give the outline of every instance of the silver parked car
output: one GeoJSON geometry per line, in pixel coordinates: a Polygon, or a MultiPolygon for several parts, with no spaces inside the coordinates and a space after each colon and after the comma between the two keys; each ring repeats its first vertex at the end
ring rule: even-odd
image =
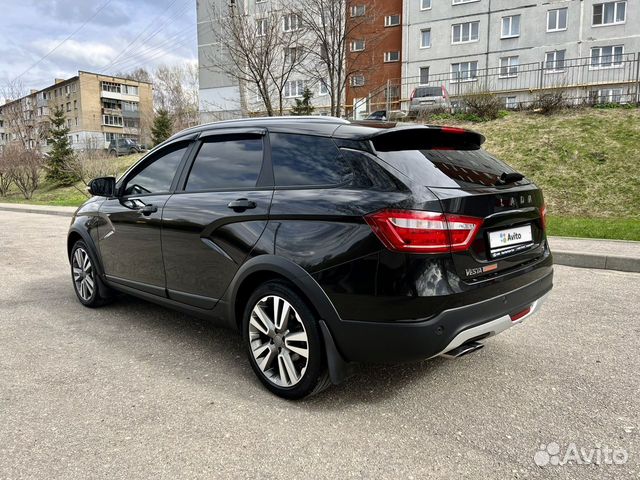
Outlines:
{"type": "Polygon", "coordinates": [[[425,112],[442,109],[449,112],[451,111],[451,104],[448,93],[444,85],[440,86],[423,86],[415,88],[412,93],[410,98],[409,113],[409,117],[416,117],[425,112]]]}

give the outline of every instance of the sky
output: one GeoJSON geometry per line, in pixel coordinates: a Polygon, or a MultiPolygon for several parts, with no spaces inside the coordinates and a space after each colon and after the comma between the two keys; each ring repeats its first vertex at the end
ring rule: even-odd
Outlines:
{"type": "Polygon", "coordinates": [[[78,70],[102,73],[126,72],[139,67],[150,69],[162,64],[195,62],[197,58],[196,29],[196,0],[0,0],[0,88],[18,77],[24,89],[40,89],[53,83],[55,78],[67,78],[77,74],[78,70]],[[71,34],[70,38],[57,46],[71,34]]]}

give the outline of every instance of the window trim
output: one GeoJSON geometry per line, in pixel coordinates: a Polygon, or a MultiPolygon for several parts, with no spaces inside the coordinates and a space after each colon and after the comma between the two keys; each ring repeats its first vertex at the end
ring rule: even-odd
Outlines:
{"type": "Polygon", "coordinates": [[[589,65],[588,70],[592,71],[603,70],[616,69],[623,68],[625,61],[624,57],[625,53],[624,44],[619,44],[617,45],[612,45],[596,46],[590,47],[589,52],[589,65]],[[603,58],[602,51],[605,48],[612,48],[611,63],[609,66],[601,66],[602,58],[603,58]],[[613,49],[618,47],[622,47],[621,60],[618,64],[614,63],[615,55],[613,49]],[[598,65],[592,65],[593,55],[593,50],[597,48],[600,52],[598,57],[599,61],[598,65]]]}
{"type": "Polygon", "coordinates": [[[628,9],[628,2],[625,0],[616,0],[612,1],[606,1],[592,4],[591,17],[591,24],[592,28],[596,28],[603,27],[626,24],[628,9]],[[614,22],[604,23],[604,5],[610,3],[614,3],[614,22]],[[595,24],[594,21],[594,12],[595,6],[603,5],[603,13],[602,11],[603,19],[603,23],[595,24]],[[615,19],[619,3],[625,3],[625,17],[623,21],[616,21],[615,19]]]}
{"type": "Polygon", "coordinates": [[[399,62],[401,58],[401,52],[397,50],[393,50],[395,51],[385,51],[384,54],[384,58],[383,56],[384,63],[392,63],[399,62]],[[391,54],[397,54],[397,60],[391,59],[391,54]]]}
{"type": "MultiPolygon", "coordinates": [[[[479,68],[479,60],[468,60],[466,61],[461,61],[455,62],[450,64],[450,77],[451,75],[450,83],[461,83],[478,81],[478,75],[477,75],[479,68]],[[458,79],[454,78],[454,71],[453,66],[458,65],[465,64],[465,63],[469,64],[469,67],[472,63],[476,63],[476,70],[475,68],[476,76],[474,77],[470,77],[465,79],[463,78],[458,79]]],[[[473,71],[470,68],[468,71],[469,72],[473,71]]]]}
{"type": "Polygon", "coordinates": [[[458,45],[479,42],[480,36],[480,20],[471,20],[473,21],[464,22],[451,25],[451,45],[458,45]],[[461,26],[461,33],[460,38],[462,38],[462,26],[469,24],[469,40],[463,41],[465,40],[457,41],[454,40],[454,32],[456,26],[461,26]],[[472,34],[473,26],[474,22],[478,24],[478,38],[471,40],[472,34]]]}
{"type": "Polygon", "coordinates": [[[553,50],[547,51],[546,50],[544,58],[543,67],[544,74],[558,74],[566,72],[566,49],[557,49],[553,50]],[[554,67],[551,69],[547,67],[547,55],[554,52],[554,67]],[[561,69],[556,68],[558,60],[557,59],[557,52],[564,52],[562,61],[563,65],[561,69]]]}
{"type": "Polygon", "coordinates": [[[432,0],[429,0],[429,7],[424,8],[423,5],[423,1],[425,0],[420,0],[420,11],[427,11],[432,9],[432,0]]]}
{"type": "Polygon", "coordinates": [[[521,14],[516,14],[512,15],[506,15],[501,18],[501,34],[500,39],[508,39],[519,38],[521,34],[521,14]],[[516,34],[510,33],[507,35],[504,34],[504,25],[505,19],[509,19],[509,31],[512,32],[513,22],[513,17],[520,17],[518,24],[518,33],[516,34]]]}
{"type": "Polygon", "coordinates": [[[431,39],[431,28],[422,28],[420,31],[420,49],[427,49],[431,48],[432,44],[431,39]],[[429,45],[425,46],[424,44],[423,46],[423,35],[425,31],[429,31],[429,45]]]}
{"type": "Polygon", "coordinates": [[[385,28],[389,28],[399,26],[402,24],[402,18],[401,14],[389,14],[391,15],[386,15],[384,19],[384,26],[385,28]],[[398,17],[398,23],[392,23],[391,20],[394,17],[398,17]]]}
{"type": "Polygon", "coordinates": [[[546,32],[549,33],[559,32],[568,30],[569,11],[568,7],[562,7],[558,8],[555,8],[547,10],[546,23],[546,32]],[[551,12],[558,12],[556,15],[556,26],[559,25],[559,12],[562,10],[566,10],[565,27],[563,28],[559,28],[549,29],[549,21],[551,12]]]}
{"type": "Polygon", "coordinates": [[[517,78],[519,73],[518,69],[520,65],[519,60],[519,55],[508,55],[503,57],[499,57],[499,63],[498,65],[499,69],[498,78],[501,79],[517,78]],[[518,60],[516,65],[512,65],[509,63],[503,68],[507,68],[507,73],[503,75],[502,72],[503,67],[502,62],[504,60],[509,60],[514,58],[518,60]],[[515,67],[516,71],[515,73],[510,73],[510,69],[515,67]]]}

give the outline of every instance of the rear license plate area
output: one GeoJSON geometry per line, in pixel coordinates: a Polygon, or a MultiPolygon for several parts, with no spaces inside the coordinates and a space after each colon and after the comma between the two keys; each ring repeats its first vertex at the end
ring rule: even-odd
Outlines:
{"type": "Polygon", "coordinates": [[[530,249],[534,245],[533,241],[532,226],[530,224],[522,226],[515,227],[489,232],[488,237],[491,258],[502,258],[530,249]]]}

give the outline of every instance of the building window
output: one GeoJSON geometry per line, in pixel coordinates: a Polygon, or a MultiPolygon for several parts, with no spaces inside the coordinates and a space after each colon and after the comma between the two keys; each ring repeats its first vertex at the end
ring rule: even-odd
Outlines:
{"type": "Polygon", "coordinates": [[[79,143],[80,142],[80,138],[79,135],[75,135],[75,143],[79,143]]]}
{"type": "Polygon", "coordinates": [[[71,102],[67,102],[66,105],[66,111],[69,112],[71,111],[71,102]]]}
{"type": "Polygon", "coordinates": [[[294,13],[284,15],[283,20],[283,32],[290,32],[295,31],[300,29],[302,24],[300,16],[294,13]]]}
{"type": "Polygon", "coordinates": [[[454,24],[452,27],[452,43],[454,44],[478,41],[479,37],[479,21],[474,22],[470,22],[459,24],[454,24]]]}
{"type": "Polygon", "coordinates": [[[561,72],[564,71],[565,65],[565,50],[554,50],[556,51],[547,52],[545,56],[545,69],[549,73],[561,72]]]}
{"type": "MultiPolygon", "coordinates": [[[[137,102],[133,102],[123,101],[122,104],[122,109],[126,111],[135,112],[139,111],[139,105],[137,102]]],[[[118,108],[118,106],[115,107],[118,108]]]]}
{"type": "Polygon", "coordinates": [[[590,94],[591,100],[595,103],[601,104],[616,103],[621,103],[622,99],[623,91],[621,88],[613,88],[609,89],[603,89],[591,91],[590,94]]]}
{"type": "Polygon", "coordinates": [[[518,73],[519,58],[518,56],[500,57],[500,78],[516,77],[518,73]]]}
{"type": "Polygon", "coordinates": [[[364,51],[365,49],[365,40],[359,39],[361,40],[353,40],[351,43],[350,48],[351,52],[355,52],[364,51]]]}
{"type": "Polygon", "coordinates": [[[360,74],[355,74],[350,77],[350,82],[352,87],[356,87],[363,86],[365,83],[365,79],[364,75],[360,74]]]}
{"type": "Polygon", "coordinates": [[[419,81],[420,85],[425,85],[429,83],[429,67],[420,67],[419,71],[419,75],[420,79],[419,81]]]}
{"type": "Polygon", "coordinates": [[[353,5],[352,7],[351,5],[350,13],[351,17],[357,17],[364,16],[366,12],[366,6],[364,5],[353,5]]]}
{"type": "Polygon", "coordinates": [[[509,97],[505,97],[505,108],[508,109],[516,109],[518,105],[517,98],[516,96],[507,96],[509,97]]]}
{"type": "Polygon", "coordinates": [[[626,22],[626,1],[617,1],[615,2],[608,2],[593,5],[593,26],[620,24],[626,22]]]}
{"type": "Polygon", "coordinates": [[[66,122],[67,128],[71,128],[72,124],[71,119],[67,119],[66,122]]]}
{"type": "Polygon", "coordinates": [[[432,8],[432,0],[421,0],[420,9],[423,10],[428,10],[432,8]]]}
{"type": "Polygon", "coordinates": [[[103,115],[103,125],[120,126],[124,125],[123,124],[123,118],[118,116],[108,115],[103,115]]]}
{"type": "Polygon", "coordinates": [[[384,22],[385,27],[389,27],[396,26],[400,25],[401,21],[401,17],[398,13],[394,15],[390,15],[385,17],[385,24],[384,22]]]}
{"type": "Polygon", "coordinates": [[[391,62],[396,62],[400,60],[400,52],[398,51],[390,51],[384,53],[384,62],[388,63],[391,62]]]}
{"type": "Polygon", "coordinates": [[[623,66],[623,59],[624,47],[620,45],[618,46],[597,47],[591,48],[591,59],[590,68],[596,69],[605,68],[617,68],[623,66]]]}
{"type": "Polygon", "coordinates": [[[420,48],[430,48],[431,46],[431,29],[424,29],[422,30],[421,31],[421,37],[420,48]]]}
{"type": "Polygon", "coordinates": [[[75,126],[78,126],[79,125],[79,121],[78,117],[75,117],[75,126]]]}
{"type": "Polygon", "coordinates": [[[295,47],[285,47],[284,50],[284,58],[285,64],[292,64],[296,62],[297,58],[297,48],[295,47]]]}
{"type": "Polygon", "coordinates": [[[295,80],[286,82],[284,89],[284,96],[289,98],[302,97],[306,82],[302,80],[295,80]]]}
{"type": "Polygon", "coordinates": [[[520,36],[520,15],[515,15],[511,16],[507,16],[502,18],[502,27],[501,38],[514,38],[520,36]]]}
{"type": "Polygon", "coordinates": [[[266,36],[267,32],[267,18],[257,19],[257,36],[266,36]]]}
{"type": "Polygon", "coordinates": [[[455,63],[451,64],[451,70],[452,82],[463,81],[472,81],[477,80],[478,61],[470,61],[466,62],[455,63]]]}
{"type": "Polygon", "coordinates": [[[139,94],[139,90],[137,86],[127,85],[123,85],[123,93],[127,94],[128,95],[132,95],[136,96],[139,94]]]}
{"type": "Polygon", "coordinates": [[[319,84],[318,93],[321,96],[328,95],[329,93],[329,89],[326,81],[324,80],[320,80],[319,84]]]}
{"type": "Polygon", "coordinates": [[[78,106],[77,108],[77,100],[74,100],[73,105],[74,103],[74,110],[77,110],[78,106]]]}
{"type": "MultiPolygon", "coordinates": [[[[121,85],[117,83],[115,83],[103,81],[102,84],[102,91],[116,93],[121,93],[121,85]]],[[[56,97],[58,96],[56,90],[56,97]]]]}
{"type": "Polygon", "coordinates": [[[481,0],[452,0],[452,4],[454,5],[459,4],[470,3],[479,1],[481,0]]]}
{"type": "Polygon", "coordinates": [[[568,8],[561,8],[559,9],[552,9],[547,12],[547,32],[553,32],[562,31],[567,29],[567,24],[568,8]]]}

